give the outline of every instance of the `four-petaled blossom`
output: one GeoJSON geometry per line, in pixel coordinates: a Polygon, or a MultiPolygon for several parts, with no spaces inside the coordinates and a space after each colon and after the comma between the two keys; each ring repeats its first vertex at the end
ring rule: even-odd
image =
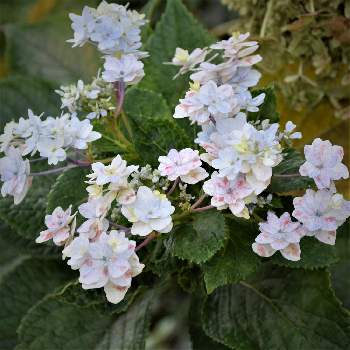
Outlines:
{"type": "Polygon", "coordinates": [[[47,230],[42,231],[39,236],[36,240],[36,243],[42,243],[47,241],[53,238],[53,242],[57,245],[61,245],[65,243],[69,237],[71,232],[71,228],[70,225],[75,215],[71,215],[71,206],[66,210],[64,210],[60,207],[55,208],[51,215],[45,215],[45,223],[47,227],[47,230]]]}
{"type": "Polygon", "coordinates": [[[181,103],[176,107],[175,111],[174,118],[183,118],[188,117],[193,122],[200,124],[205,124],[209,122],[211,117],[215,119],[220,118],[226,118],[231,117],[239,111],[239,107],[232,88],[230,85],[222,85],[218,87],[213,81],[210,81],[203,86],[197,91],[193,90],[187,91],[185,98],[180,100],[181,103]]]}
{"type": "Polygon", "coordinates": [[[228,207],[235,216],[249,218],[249,214],[246,205],[253,198],[253,189],[247,182],[244,175],[237,176],[233,181],[225,177],[220,177],[217,172],[213,172],[211,178],[204,183],[203,188],[204,192],[212,197],[211,204],[221,210],[228,207]]]}
{"type": "Polygon", "coordinates": [[[172,60],[171,64],[181,67],[178,73],[174,78],[181,74],[185,74],[187,72],[191,70],[197,65],[203,62],[208,52],[207,50],[203,49],[197,48],[194,50],[189,54],[188,50],[185,50],[181,48],[176,48],[175,54],[172,60]]]}
{"type": "Polygon", "coordinates": [[[93,163],[91,167],[94,172],[88,175],[89,183],[95,183],[98,185],[102,185],[110,183],[117,184],[115,185],[125,186],[127,181],[128,176],[133,172],[137,170],[138,166],[127,166],[127,162],[118,154],[112,161],[110,165],[105,165],[100,162],[93,163]]]}
{"type": "Polygon", "coordinates": [[[30,165],[28,160],[23,160],[22,156],[20,151],[12,146],[5,151],[5,157],[0,158],[0,177],[3,184],[1,189],[1,193],[3,197],[10,195],[14,197],[14,204],[19,204],[24,198],[28,190],[31,185],[32,179],[29,175],[30,175],[30,165]]]}
{"type": "Polygon", "coordinates": [[[334,245],[336,238],[336,229],[343,224],[350,215],[350,201],[346,201],[341,194],[335,193],[331,190],[326,190],[326,189],[315,191],[308,189],[303,197],[297,197],[293,199],[294,209],[292,215],[302,223],[307,231],[306,234],[309,236],[313,236],[323,243],[334,245]]]}
{"type": "Polygon", "coordinates": [[[95,239],[101,235],[101,233],[106,232],[109,226],[109,222],[105,217],[110,207],[113,198],[107,195],[101,197],[89,199],[89,201],[80,205],[78,209],[80,214],[87,219],[77,230],[81,235],[85,236],[90,239],[95,239]]]}
{"type": "Polygon", "coordinates": [[[279,218],[272,212],[268,212],[267,222],[259,223],[260,233],[256,238],[255,241],[252,245],[253,251],[257,254],[263,257],[269,257],[279,250],[283,257],[289,260],[296,261],[300,260],[300,255],[301,253],[299,244],[300,240],[305,234],[305,230],[299,222],[293,222],[291,219],[290,214],[286,212],[279,218]]]}
{"type": "Polygon", "coordinates": [[[118,58],[110,56],[106,56],[105,61],[104,67],[104,71],[102,74],[103,79],[108,82],[116,82],[118,81],[123,82],[128,85],[132,85],[137,83],[143,78],[144,74],[143,67],[143,63],[137,59],[133,54],[129,54],[118,58]]]}
{"type": "Polygon", "coordinates": [[[144,265],[140,263],[135,251],[136,242],[126,238],[124,232],[112,230],[109,234],[102,233],[96,241],[92,242],[85,237],[80,236],[74,239],[63,251],[64,256],[70,257],[68,264],[74,269],[79,269],[80,276],[79,281],[84,289],[104,288],[106,295],[108,301],[115,304],[121,301],[124,297],[131,284],[132,278],[139,274],[143,270],[144,265]]]}
{"type": "Polygon", "coordinates": [[[174,149],[170,150],[167,156],[160,156],[158,159],[160,163],[158,168],[162,176],[167,176],[170,181],[175,181],[178,177],[184,182],[190,184],[194,184],[202,180],[208,176],[208,173],[201,166],[202,162],[200,159],[198,150],[193,150],[189,148],[178,151],[174,149]]]}
{"type": "Polygon", "coordinates": [[[122,214],[133,224],[131,228],[131,234],[136,235],[145,236],[154,231],[162,233],[166,233],[171,231],[173,225],[171,215],[175,209],[165,195],[160,193],[157,191],[153,191],[149,188],[145,186],[140,186],[137,192],[136,198],[131,204],[122,206],[122,214]]]}
{"type": "Polygon", "coordinates": [[[299,169],[301,175],[313,178],[318,188],[321,189],[330,188],[333,180],[345,179],[349,177],[349,172],[346,166],[341,163],[344,155],[342,146],[332,145],[328,140],[324,141],[318,138],[313,141],[312,145],[305,145],[304,150],[306,161],[299,169]]]}

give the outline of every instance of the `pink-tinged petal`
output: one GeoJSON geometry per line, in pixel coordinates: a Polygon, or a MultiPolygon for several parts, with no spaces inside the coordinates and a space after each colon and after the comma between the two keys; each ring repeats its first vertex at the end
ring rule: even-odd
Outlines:
{"type": "Polygon", "coordinates": [[[123,300],[128,289],[127,287],[121,287],[113,284],[113,283],[110,282],[104,286],[104,290],[108,301],[114,304],[116,304],[123,300]]]}
{"type": "Polygon", "coordinates": [[[252,246],[253,251],[258,255],[264,257],[269,257],[273,255],[276,251],[268,244],[263,244],[253,243],[252,246]]]}
{"type": "Polygon", "coordinates": [[[315,238],[319,240],[320,242],[331,245],[334,245],[336,241],[336,231],[320,231],[315,234],[315,238]]]}
{"type": "Polygon", "coordinates": [[[280,251],[283,257],[289,260],[294,261],[298,261],[300,260],[301,252],[299,244],[289,244],[288,247],[285,248],[280,251]]]}
{"type": "Polygon", "coordinates": [[[47,241],[53,238],[53,232],[49,230],[45,230],[45,231],[40,232],[40,234],[36,239],[36,243],[42,243],[47,241]]]}

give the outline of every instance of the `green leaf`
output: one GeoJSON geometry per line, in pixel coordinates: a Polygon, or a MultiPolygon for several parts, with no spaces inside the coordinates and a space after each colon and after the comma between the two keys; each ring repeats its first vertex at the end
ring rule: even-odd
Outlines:
{"type": "Polygon", "coordinates": [[[337,236],[335,248],[339,262],[330,267],[332,285],[335,291],[336,295],[341,301],[346,308],[350,309],[350,296],[349,292],[350,288],[350,280],[349,276],[350,266],[350,220],[348,219],[337,231],[337,236]]]}
{"type": "Polygon", "coordinates": [[[261,120],[269,119],[271,123],[279,122],[280,117],[277,111],[277,101],[274,87],[270,87],[263,89],[259,89],[252,91],[252,96],[255,97],[261,93],[265,93],[265,98],[263,104],[259,106],[259,112],[249,112],[248,117],[249,120],[258,120],[263,121],[261,120]]]}
{"type": "Polygon", "coordinates": [[[304,158],[298,151],[292,150],[288,150],[284,157],[283,161],[277,166],[273,170],[273,174],[269,188],[271,192],[276,192],[280,194],[290,194],[293,192],[307,189],[312,187],[314,183],[312,179],[307,177],[300,176],[299,171],[300,166],[305,162],[304,158]]]}
{"type": "Polygon", "coordinates": [[[145,164],[158,165],[158,156],[162,154],[167,154],[171,148],[180,149],[189,144],[190,142],[185,136],[183,131],[176,123],[172,117],[166,102],[161,95],[155,92],[144,90],[137,88],[133,88],[127,91],[125,99],[124,108],[126,114],[128,118],[132,123],[133,135],[133,139],[136,149],[139,154],[141,163],[145,164]]]}
{"type": "Polygon", "coordinates": [[[150,315],[151,315],[150,309],[154,298],[152,291],[139,297],[136,302],[132,304],[127,313],[120,315],[113,315],[112,313],[102,312],[101,309],[93,306],[81,307],[71,303],[66,303],[62,297],[57,294],[48,297],[34,306],[23,320],[18,331],[19,335],[20,345],[15,349],[20,350],[50,350],[55,349],[94,350],[112,350],[116,349],[120,350],[143,349],[145,344],[145,339],[148,332],[150,315]]]}
{"type": "Polygon", "coordinates": [[[58,113],[59,100],[58,95],[53,92],[52,85],[37,78],[30,78],[18,76],[5,79],[0,81],[0,103],[1,107],[0,130],[2,130],[5,124],[11,120],[17,120],[21,117],[26,117],[28,109],[32,109],[35,113],[39,114],[44,111],[49,115],[54,115],[58,113]]]}
{"type": "Polygon", "coordinates": [[[281,350],[309,349],[326,350],[324,349],[340,350],[347,349],[350,344],[350,314],[343,309],[330,288],[328,272],[320,270],[314,271],[293,270],[282,268],[266,268],[259,272],[256,278],[248,283],[243,282],[218,289],[208,297],[203,310],[203,323],[206,333],[214,339],[233,349],[252,350],[260,349],[281,350]]]}
{"type": "Polygon", "coordinates": [[[178,68],[168,65],[164,65],[164,62],[170,62],[175,53],[177,46],[191,51],[196,48],[208,46],[213,41],[211,37],[193,17],[184,6],[180,0],[168,0],[165,10],[153,33],[149,39],[145,48],[150,54],[150,58],[145,61],[145,77],[139,85],[161,93],[172,108],[177,104],[178,100],[188,88],[188,77],[181,76],[175,80],[171,80],[177,72],[178,68]]]}
{"type": "Polygon", "coordinates": [[[189,312],[189,331],[191,339],[192,346],[192,350],[224,350],[229,348],[221,344],[216,342],[205,334],[202,327],[201,322],[201,312],[203,300],[197,296],[192,296],[191,301],[189,312]]]}
{"type": "Polygon", "coordinates": [[[189,224],[183,224],[176,227],[173,234],[173,254],[179,258],[188,260],[198,264],[202,263],[208,260],[219,250],[223,247],[227,237],[224,216],[216,210],[211,210],[211,211],[195,214],[193,222],[189,224]]]}
{"type": "Polygon", "coordinates": [[[335,250],[335,247],[330,246],[320,242],[313,237],[305,237],[300,241],[301,255],[301,260],[294,262],[283,258],[279,252],[276,252],[271,259],[272,262],[278,265],[293,268],[315,269],[329,266],[334,263],[338,261],[335,250]]]}
{"type": "Polygon", "coordinates": [[[0,285],[0,298],[2,306],[0,309],[0,348],[3,350],[8,349],[12,349],[17,342],[16,330],[24,314],[28,311],[30,307],[46,295],[51,292],[60,285],[69,279],[71,275],[62,269],[61,263],[47,260],[31,259],[24,259],[21,263],[17,265],[2,278],[0,285]]]}
{"type": "Polygon", "coordinates": [[[57,178],[50,191],[47,198],[47,206],[46,213],[52,213],[55,208],[59,206],[66,210],[72,204],[72,212],[76,211],[80,204],[87,200],[88,194],[86,190],[86,176],[89,172],[89,170],[81,167],[70,169],[63,173],[57,178]]]}
{"type": "Polygon", "coordinates": [[[256,271],[260,264],[260,260],[257,255],[253,252],[251,246],[253,239],[254,232],[256,232],[256,228],[247,223],[243,223],[243,220],[226,220],[229,230],[230,238],[227,245],[211,259],[203,265],[204,279],[208,293],[212,293],[216,288],[223,285],[241,281],[246,279],[249,276],[256,271]]]}
{"type": "Polygon", "coordinates": [[[73,48],[65,41],[73,36],[72,30],[70,28],[70,20],[67,14],[63,16],[58,16],[52,17],[43,22],[30,25],[25,24],[21,25],[10,25],[5,29],[7,46],[7,55],[10,67],[15,72],[35,77],[39,76],[45,79],[54,81],[57,83],[66,83],[81,79],[91,80],[91,76],[95,76],[99,66],[97,49],[90,45],[86,45],[82,48],[73,48]]]}
{"type": "Polygon", "coordinates": [[[0,219],[9,226],[21,236],[29,240],[33,240],[38,236],[44,225],[44,220],[47,204],[47,196],[51,187],[57,177],[48,175],[49,176],[40,176],[40,178],[34,178],[33,183],[26,196],[20,204],[14,206],[12,197],[8,197],[0,199],[0,219]]]}

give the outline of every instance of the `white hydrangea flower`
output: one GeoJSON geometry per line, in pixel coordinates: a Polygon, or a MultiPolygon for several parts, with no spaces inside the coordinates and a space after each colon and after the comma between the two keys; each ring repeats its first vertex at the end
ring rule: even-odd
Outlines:
{"type": "Polygon", "coordinates": [[[128,54],[118,58],[110,56],[105,57],[104,71],[102,74],[103,79],[108,82],[115,82],[119,81],[123,82],[128,85],[132,85],[137,83],[144,77],[143,63],[137,59],[134,55],[128,54]]]}
{"type": "Polygon", "coordinates": [[[11,146],[7,149],[5,153],[5,157],[0,158],[0,177],[3,184],[1,189],[1,193],[3,197],[10,195],[14,197],[14,204],[19,204],[24,198],[32,182],[32,178],[30,176],[30,165],[29,160],[23,160],[21,153],[19,150],[11,146]]]}
{"type": "Polygon", "coordinates": [[[89,143],[101,138],[102,135],[99,132],[93,131],[93,127],[89,119],[80,120],[75,116],[73,114],[69,125],[71,137],[72,139],[71,146],[76,149],[87,149],[89,143]]]}
{"type": "Polygon", "coordinates": [[[77,232],[86,237],[90,239],[94,239],[100,236],[104,232],[106,232],[109,226],[109,221],[105,218],[111,206],[112,200],[114,199],[107,195],[95,198],[90,198],[88,202],[81,204],[78,208],[79,212],[83,217],[87,219],[77,230],[77,232]]]}
{"type": "Polygon", "coordinates": [[[131,234],[136,235],[145,236],[154,231],[162,233],[166,233],[171,231],[173,225],[171,215],[176,210],[174,208],[164,194],[161,194],[157,191],[153,191],[149,188],[145,186],[142,186],[138,189],[135,201],[131,204],[122,206],[122,214],[132,223],[131,234]]]}
{"type": "Polygon", "coordinates": [[[212,197],[211,204],[221,210],[228,207],[235,216],[248,218],[249,214],[246,205],[254,199],[253,190],[246,180],[244,175],[237,176],[234,180],[230,180],[225,177],[220,177],[217,172],[213,172],[211,178],[204,183],[203,188],[204,192],[212,197]]]}
{"type": "Polygon", "coordinates": [[[61,96],[61,103],[62,101],[61,109],[66,108],[71,112],[76,112],[78,108],[77,104],[84,92],[84,83],[82,80],[78,80],[77,84],[75,86],[75,84],[67,86],[62,86],[61,85],[60,90],[55,90],[56,93],[61,96]]]}
{"type": "Polygon", "coordinates": [[[65,160],[67,155],[65,149],[63,148],[64,144],[63,145],[63,140],[59,138],[57,139],[53,139],[46,137],[42,138],[38,144],[38,150],[40,154],[42,157],[46,157],[48,160],[48,164],[51,165],[56,165],[57,163],[65,160]]]}
{"type": "Polygon", "coordinates": [[[199,152],[197,150],[193,150],[189,148],[186,148],[179,151],[174,149],[170,150],[167,156],[160,156],[158,159],[160,163],[158,168],[162,176],[166,176],[170,181],[175,181],[178,177],[184,182],[190,184],[194,184],[202,180],[208,176],[208,173],[201,166],[202,163],[199,156],[199,152]]]}
{"type": "Polygon", "coordinates": [[[84,45],[88,41],[93,30],[95,26],[96,22],[94,15],[94,10],[86,5],[83,9],[81,16],[72,13],[68,14],[72,22],[71,26],[74,32],[74,38],[66,41],[73,43],[73,47],[79,46],[80,47],[84,45]]]}
{"type": "Polygon", "coordinates": [[[37,151],[37,147],[42,129],[43,127],[43,123],[40,116],[35,115],[29,108],[28,113],[28,118],[20,118],[16,129],[15,134],[19,137],[25,140],[22,147],[22,155],[33,154],[37,151]]]}
{"type": "Polygon", "coordinates": [[[80,274],[79,281],[84,289],[104,288],[106,295],[108,301],[115,304],[121,301],[130,287],[132,278],[142,272],[144,265],[140,263],[135,251],[136,242],[126,238],[124,232],[112,230],[109,234],[105,233],[101,234],[99,238],[93,242],[84,237],[76,237],[63,251],[64,256],[69,257],[68,264],[74,269],[79,269],[80,274]]]}
{"type": "Polygon", "coordinates": [[[135,11],[127,10],[127,7],[115,4],[109,4],[103,0],[96,9],[85,6],[81,17],[70,13],[70,17],[73,22],[71,27],[74,31],[74,39],[69,40],[75,46],[83,46],[87,41],[91,41],[97,45],[99,50],[105,54],[112,54],[119,53],[123,54],[136,53],[141,46],[141,32],[140,27],[146,23],[144,14],[139,14],[135,11]]]}
{"type": "Polygon", "coordinates": [[[249,112],[258,112],[259,110],[259,106],[264,102],[265,94],[266,93],[262,93],[256,96],[257,97],[252,97],[251,93],[247,90],[245,91],[241,91],[237,93],[236,97],[239,103],[241,109],[245,110],[249,112]]]}
{"type": "Polygon", "coordinates": [[[294,132],[296,125],[291,121],[287,121],[287,122],[285,125],[285,129],[283,133],[283,137],[287,139],[301,139],[302,137],[302,133],[300,132],[294,132]]]}
{"type": "Polygon", "coordinates": [[[17,123],[16,123],[12,121],[8,123],[7,123],[4,128],[3,134],[0,135],[0,152],[6,152],[8,148],[12,145],[15,146],[15,142],[16,136],[15,131],[17,127],[17,123]]]}
{"type": "Polygon", "coordinates": [[[304,150],[306,161],[300,168],[299,171],[302,176],[307,176],[313,178],[318,188],[321,189],[329,188],[331,185],[333,180],[345,179],[349,177],[349,172],[346,166],[341,163],[344,155],[343,149],[341,146],[333,145],[327,140],[326,141],[316,138],[311,145],[305,145],[304,150]]]}
{"type": "Polygon", "coordinates": [[[323,243],[334,245],[336,238],[336,229],[343,224],[350,215],[350,201],[346,201],[341,194],[335,193],[331,190],[322,189],[315,192],[314,190],[308,189],[303,197],[297,197],[293,199],[294,209],[292,215],[302,223],[306,229],[308,236],[313,236],[323,243]]]}
{"type": "Polygon", "coordinates": [[[191,70],[197,65],[203,62],[208,52],[207,50],[203,49],[197,48],[194,50],[189,54],[188,50],[185,50],[181,48],[176,48],[175,54],[173,58],[171,63],[176,66],[180,66],[181,67],[178,73],[175,77],[180,74],[184,74],[189,71],[191,70]]]}
{"type": "Polygon", "coordinates": [[[196,122],[199,124],[205,124],[209,122],[211,117],[215,119],[226,118],[231,117],[236,114],[239,110],[238,102],[235,97],[232,87],[229,85],[222,85],[218,87],[213,81],[210,81],[204,85],[197,91],[191,90],[187,92],[184,99],[180,99],[180,103],[175,110],[174,118],[183,118],[188,117],[192,122],[196,122]]]}
{"type": "Polygon", "coordinates": [[[252,245],[252,248],[255,253],[263,257],[271,257],[276,251],[280,251],[281,255],[285,258],[292,261],[296,261],[300,260],[300,255],[301,253],[299,244],[300,240],[305,234],[305,230],[299,222],[292,222],[290,215],[287,211],[279,218],[269,210],[267,218],[267,222],[259,223],[260,233],[256,238],[255,241],[252,245]]]}
{"type": "Polygon", "coordinates": [[[250,35],[250,33],[241,34],[239,33],[234,33],[229,39],[220,41],[210,46],[211,49],[218,50],[224,50],[224,57],[232,59],[237,59],[245,57],[250,55],[256,51],[259,47],[257,41],[246,41],[250,35]]]}
{"type": "Polygon", "coordinates": [[[51,215],[45,215],[45,223],[47,227],[47,230],[41,231],[39,237],[36,238],[36,243],[42,243],[47,241],[53,238],[53,242],[57,245],[63,245],[68,238],[69,238],[71,229],[70,225],[75,215],[71,215],[71,206],[66,210],[64,210],[60,207],[55,208],[51,215]]]}
{"type": "Polygon", "coordinates": [[[237,67],[237,69],[231,79],[228,81],[226,83],[232,86],[234,90],[234,91],[239,92],[245,91],[249,88],[257,85],[261,77],[261,73],[256,70],[251,68],[252,67],[237,67]]]}
{"type": "Polygon", "coordinates": [[[139,168],[136,166],[127,166],[127,162],[118,154],[112,161],[109,165],[104,165],[103,163],[99,162],[94,163],[91,165],[93,173],[92,173],[87,176],[89,179],[88,183],[95,183],[98,185],[103,185],[111,183],[124,187],[127,183],[127,179],[130,174],[139,168]]]}

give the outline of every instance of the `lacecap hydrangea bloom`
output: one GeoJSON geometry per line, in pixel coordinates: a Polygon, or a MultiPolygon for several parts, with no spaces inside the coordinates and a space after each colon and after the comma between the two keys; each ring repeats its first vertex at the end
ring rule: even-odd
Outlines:
{"type": "Polygon", "coordinates": [[[299,244],[300,240],[305,234],[305,230],[299,222],[294,222],[291,220],[290,213],[285,212],[279,219],[272,211],[268,212],[267,221],[259,224],[260,234],[256,237],[255,241],[252,245],[253,251],[257,254],[263,257],[271,257],[276,251],[280,251],[281,255],[285,258],[292,261],[299,261],[301,252],[299,244]]]}
{"type": "Polygon", "coordinates": [[[113,303],[119,303],[124,297],[131,284],[132,278],[142,272],[144,265],[140,263],[135,251],[136,242],[125,237],[125,232],[112,230],[110,233],[103,233],[93,242],[82,236],[75,238],[63,251],[63,255],[69,258],[68,263],[73,269],[79,269],[80,276],[79,281],[84,289],[104,288],[106,294],[107,300],[113,303]]]}
{"type": "Polygon", "coordinates": [[[158,168],[162,176],[166,176],[170,181],[174,181],[179,177],[183,183],[194,184],[200,182],[209,175],[201,166],[202,162],[199,156],[199,152],[197,150],[193,150],[188,148],[182,150],[178,151],[174,149],[170,150],[167,156],[160,156],[158,160],[159,160],[160,164],[158,168]]]}
{"type": "Polygon", "coordinates": [[[343,224],[350,215],[350,201],[346,201],[341,194],[335,193],[331,190],[324,189],[316,191],[308,189],[303,197],[295,197],[293,201],[294,207],[293,216],[303,224],[306,230],[306,235],[313,236],[323,243],[334,245],[336,238],[336,229],[343,224]]]}
{"type": "Polygon", "coordinates": [[[145,236],[149,234],[153,231],[156,231],[160,233],[165,233],[170,232],[173,226],[171,215],[175,210],[171,203],[164,194],[162,194],[158,191],[153,191],[149,188],[145,186],[140,186],[137,192],[135,201],[130,204],[122,206],[122,213],[132,224],[131,233],[135,235],[145,236]]]}
{"type": "Polygon", "coordinates": [[[315,180],[316,186],[321,189],[331,188],[332,181],[341,179],[345,179],[349,177],[349,172],[346,166],[342,162],[344,154],[343,148],[339,146],[331,144],[328,140],[324,141],[318,138],[316,138],[311,145],[305,145],[304,150],[306,161],[299,169],[301,175],[310,177],[315,180]]]}

